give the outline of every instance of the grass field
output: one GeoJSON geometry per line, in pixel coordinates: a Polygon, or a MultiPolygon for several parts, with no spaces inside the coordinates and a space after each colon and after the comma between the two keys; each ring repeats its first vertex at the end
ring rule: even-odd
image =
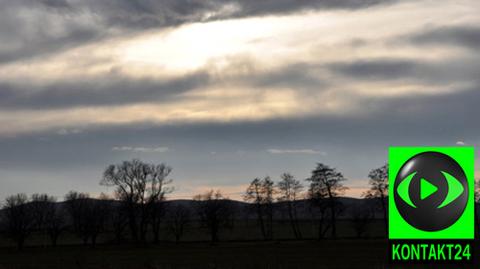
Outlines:
{"type": "Polygon", "coordinates": [[[474,268],[476,267],[442,266],[429,267],[420,265],[416,266],[395,266],[386,264],[386,241],[381,239],[369,240],[339,239],[341,240],[305,241],[257,242],[226,242],[215,245],[199,242],[193,242],[177,244],[165,243],[159,245],[139,246],[126,246],[102,245],[95,248],[76,246],[65,246],[54,248],[31,247],[19,252],[9,248],[0,250],[0,268],[134,268],[166,268],[170,269],[179,268],[187,269],[194,268],[227,268],[231,269],[242,268],[278,268],[282,269],[325,268],[450,268],[474,268]]]}
{"type": "MultiPolygon", "coordinates": [[[[234,226],[230,229],[222,229],[220,233],[220,241],[262,241],[262,236],[255,220],[248,221],[236,221],[234,226]]],[[[206,241],[211,240],[206,229],[201,227],[199,223],[191,223],[185,227],[184,235],[181,240],[185,242],[191,242],[206,241]]],[[[280,240],[291,240],[295,239],[289,222],[285,221],[276,221],[274,227],[274,238],[280,240]]],[[[385,234],[383,221],[379,220],[374,220],[368,226],[363,236],[370,238],[383,238],[385,234]]],[[[342,238],[354,238],[357,236],[350,220],[339,220],[337,223],[338,236],[342,238]]],[[[317,226],[308,221],[303,221],[300,223],[303,238],[308,239],[317,239],[318,233],[317,226]]],[[[27,240],[26,245],[31,246],[48,246],[50,243],[48,238],[37,233],[35,233],[27,240]]],[[[61,245],[67,245],[82,244],[81,240],[73,234],[68,232],[63,232],[58,242],[61,245]]],[[[114,239],[112,232],[105,232],[100,235],[98,243],[111,243],[114,239]]],[[[167,227],[162,227],[161,238],[162,241],[174,241],[174,236],[168,231],[167,227]]],[[[0,236],[0,247],[13,247],[14,245],[12,241],[0,236]]]]}
{"type": "MultiPolygon", "coordinates": [[[[228,269],[253,268],[278,269],[329,268],[391,268],[395,269],[410,268],[429,268],[442,269],[475,268],[477,267],[439,266],[430,267],[419,265],[407,267],[387,264],[387,240],[381,237],[384,233],[382,222],[376,221],[370,224],[366,234],[367,238],[356,238],[349,221],[338,221],[339,239],[326,239],[319,241],[315,239],[316,232],[310,224],[302,223],[303,236],[309,239],[297,241],[293,239],[288,223],[276,223],[275,228],[276,241],[262,241],[257,227],[254,222],[237,222],[233,230],[224,230],[219,237],[223,242],[213,245],[208,242],[208,235],[196,225],[191,225],[186,231],[184,241],[178,244],[173,243],[171,235],[167,233],[162,234],[161,244],[135,245],[126,243],[117,245],[111,243],[111,235],[105,234],[100,238],[99,245],[94,248],[80,245],[80,241],[72,234],[64,234],[57,248],[49,247],[46,238],[36,235],[28,241],[27,247],[20,252],[5,238],[0,241],[0,268],[116,268],[163,268],[167,269],[222,268],[228,269]]],[[[477,254],[476,260],[480,260],[477,254]]]]}
{"type": "Polygon", "coordinates": [[[164,244],[156,246],[139,247],[125,246],[102,246],[92,249],[76,246],[64,246],[55,249],[29,248],[21,252],[13,251],[3,251],[0,255],[0,264],[5,268],[368,268],[384,268],[385,243],[381,241],[367,241],[347,240],[333,241],[329,240],[322,242],[244,242],[236,242],[222,243],[213,246],[207,243],[164,244]]]}

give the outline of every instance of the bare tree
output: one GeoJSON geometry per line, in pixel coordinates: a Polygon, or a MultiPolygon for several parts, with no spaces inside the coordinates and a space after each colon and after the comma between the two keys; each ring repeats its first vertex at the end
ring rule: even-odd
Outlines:
{"type": "Polygon", "coordinates": [[[232,221],[233,210],[229,202],[228,198],[224,197],[220,191],[210,190],[204,194],[200,194],[193,197],[198,203],[197,212],[203,225],[203,226],[207,228],[211,238],[212,244],[220,240],[218,235],[221,229],[233,226],[232,225],[232,221]]]}
{"type": "Polygon", "coordinates": [[[325,197],[313,196],[309,194],[310,200],[309,198],[308,208],[313,226],[316,226],[318,238],[320,240],[324,238],[327,232],[331,227],[331,222],[327,221],[329,217],[329,212],[328,202],[325,197]]]}
{"type": "Polygon", "coordinates": [[[165,203],[166,195],[173,191],[173,187],[168,186],[172,181],[171,179],[167,179],[168,175],[170,174],[172,169],[164,164],[160,164],[155,166],[151,164],[152,170],[152,178],[150,184],[150,191],[149,198],[147,206],[149,207],[150,219],[154,240],[154,242],[158,242],[159,238],[161,223],[163,218],[166,213],[165,207],[165,203]]]}
{"type": "Polygon", "coordinates": [[[114,234],[116,243],[118,244],[124,241],[124,235],[128,225],[128,211],[125,206],[124,204],[119,204],[117,205],[112,205],[111,209],[112,211],[110,215],[110,219],[111,225],[113,229],[114,234]]]}
{"type": "Polygon", "coordinates": [[[162,200],[160,200],[149,205],[151,227],[153,235],[153,239],[155,243],[159,243],[160,234],[160,230],[162,221],[166,213],[165,205],[162,197],[162,200]]]}
{"type": "Polygon", "coordinates": [[[33,194],[31,198],[31,205],[33,214],[33,218],[35,223],[35,228],[42,233],[50,238],[50,241],[53,246],[56,246],[59,237],[64,227],[64,220],[62,212],[58,209],[56,205],[56,198],[47,194],[33,194]]]}
{"type": "Polygon", "coordinates": [[[255,178],[250,184],[247,188],[246,192],[243,197],[245,201],[252,203],[255,208],[256,213],[258,222],[262,235],[265,240],[269,240],[273,238],[273,207],[274,195],[275,191],[274,188],[274,184],[270,177],[266,177],[263,179],[255,178]]]}
{"type": "Polygon", "coordinates": [[[7,197],[4,204],[3,209],[4,218],[3,219],[6,231],[8,236],[16,243],[19,250],[23,248],[26,240],[30,235],[35,225],[35,221],[33,217],[32,207],[28,198],[26,194],[18,194],[7,197]]]}
{"type": "Polygon", "coordinates": [[[90,199],[89,202],[88,213],[89,211],[89,217],[87,218],[88,222],[88,233],[91,239],[91,246],[95,247],[98,238],[101,233],[104,232],[107,221],[110,217],[111,211],[111,201],[108,196],[102,193],[97,199],[90,199]]]}
{"type": "Polygon", "coordinates": [[[156,210],[152,210],[157,203],[162,203],[166,194],[174,190],[167,186],[172,181],[165,178],[171,173],[171,168],[163,164],[156,165],[152,164],[148,164],[136,159],[130,161],[125,161],[120,164],[108,166],[105,171],[101,183],[103,185],[116,187],[115,192],[116,198],[123,202],[128,213],[128,220],[130,229],[132,236],[135,240],[145,241],[148,225],[153,217],[155,218],[154,233],[158,231],[159,224],[158,213],[156,210]]]}
{"type": "Polygon", "coordinates": [[[67,209],[70,214],[75,232],[82,240],[85,246],[90,241],[93,247],[96,245],[99,234],[104,231],[106,222],[109,216],[110,208],[108,199],[101,196],[99,200],[91,199],[88,194],[71,191],[67,194],[65,198],[67,209]]]}
{"type": "Polygon", "coordinates": [[[65,223],[65,219],[63,210],[55,205],[56,204],[50,204],[49,210],[47,212],[45,227],[47,233],[50,238],[50,239],[52,246],[56,246],[59,238],[61,234],[65,229],[66,228],[65,223]]]}
{"type": "Polygon", "coordinates": [[[250,202],[254,206],[257,218],[257,222],[260,228],[263,238],[266,239],[267,237],[264,218],[262,201],[263,199],[262,194],[261,196],[262,190],[261,191],[262,187],[261,179],[257,178],[255,178],[250,184],[247,188],[246,192],[243,197],[245,201],[250,202]]]}
{"type": "Polygon", "coordinates": [[[294,176],[288,173],[281,174],[281,181],[277,185],[278,190],[280,195],[277,200],[285,203],[293,233],[296,239],[301,239],[302,237],[301,231],[298,222],[297,209],[297,205],[296,200],[300,197],[303,186],[300,181],[295,179],[294,176]]]}
{"type": "Polygon", "coordinates": [[[341,173],[334,168],[332,168],[322,163],[318,163],[316,168],[312,172],[312,176],[306,180],[311,183],[310,184],[308,192],[310,197],[317,200],[326,198],[328,201],[328,206],[330,210],[330,220],[331,224],[332,237],[336,238],[336,218],[340,211],[341,207],[337,201],[337,197],[342,194],[343,194],[347,187],[343,186],[343,181],[346,180],[341,173]]]}
{"type": "Polygon", "coordinates": [[[32,216],[34,221],[34,225],[35,229],[40,230],[38,231],[44,232],[45,222],[46,224],[46,218],[47,214],[50,209],[50,205],[55,202],[55,198],[51,197],[47,194],[32,194],[31,198],[32,216]]]}
{"type": "Polygon", "coordinates": [[[388,233],[387,228],[388,230],[387,206],[388,186],[389,186],[388,179],[388,165],[386,164],[381,167],[376,169],[371,170],[368,176],[370,178],[369,182],[370,188],[364,195],[365,198],[370,199],[375,199],[382,210],[385,230],[386,233],[388,233]]]}
{"type": "Polygon", "coordinates": [[[168,212],[168,229],[171,231],[175,238],[175,242],[178,243],[183,235],[184,233],[185,228],[188,224],[190,220],[190,210],[186,207],[182,205],[178,205],[173,208],[171,208],[168,212]]]}
{"type": "Polygon", "coordinates": [[[80,193],[75,191],[71,191],[65,195],[65,203],[67,211],[69,214],[72,226],[73,226],[73,231],[76,235],[80,237],[84,245],[87,245],[89,239],[88,226],[88,220],[90,212],[89,208],[90,204],[89,199],[90,201],[89,195],[85,193],[80,193]]]}
{"type": "Polygon", "coordinates": [[[374,214],[372,208],[363,201],[363,203],[359,205],[354,206],[351,210],[352,210],[352,218],[351,222],[354,230],[355,230],[356,236],[359,238],[363,236],[367,232],[368,226],[372,221],[374,216],[374,214]]]}

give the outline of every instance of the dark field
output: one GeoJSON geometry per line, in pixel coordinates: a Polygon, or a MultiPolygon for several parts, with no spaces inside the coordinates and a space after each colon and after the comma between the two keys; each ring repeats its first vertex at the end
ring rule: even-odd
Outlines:
{"type": "MultiPolygon", "coordinates": [[[[248,221],[235,221],[234,225],[231,229],[225,228],[220,231],[220,241],[262,241],[262,236],[255,220],[248,221]]],[[[188,223],[181,241],[186,242],[210,241],[210,238],[206,229],[198,223],[188,223]]],[[[274,239],[279,240],[293,240],[294,236],[288,221],[276,221],[274,227],[274,239]]],[[[384,235],[383,221],[379,220],[373,220],[369,225],[362,237],[375,238],[382,238],[384,235]]],[[[357,236],[350,220],[340,220],[337,222],[338,228],[339,236],[343,238],[356,238],[357,236]]],[[[317,226],[313,223],[309,221],[301,221],[302,234],[304,239],[317,240],[317,226]]],[[[82,240],[70,232],[63,232],[58,241],[59,245],[77,245],[82,244],[82,240]]],[[[26,242],[26,246],[49,246],[50,242],[48,238],[35,232],[26,242]]],[[[114,235],[110,232],[103,232],[97,241],[101,244],[110,244],[114,242],[114,235]]],[[[168,228],[163,226],[160,240],[167,242],[174,242],[174,236],[168,230],[168,228]]],[[[5,238],[0,238],[0,247],[14,247],[13,242],[5,238]]],[[[149,238],[150,242],[153,239],[149,238]]],[[[126,241],[128,237],[126,234],[126,241]]]]}
{"type": "Polygon", "coordinates": [[[319,268],[476,268],[475,266],[467,267],[452,266],[430,267],[420,265],[416,266],[394,266],[386,264],[386,241],[381,239],[362,240],[346,239],[339,240],[309,241],[253,242],[225,242],[214,245],[206,243],[194,242],[177,244],[165,243],[154,246],[120,246],[102,245],[93,249],[79,246],[63,246],[54,249],[50,248],[30,247],[21,252],[6,249],[2,249],[0,253],[0,268],[186,268],[319,268]]]}
{"type": "Polygon", "coordinates": [[[354,240],[344,240],[334,241],[328,240],[323,242],[236,242],[220,243],[213,246],[207,243],[162,244],[157,246],[140,247],[120,246],[99,246],[93,249],[76,246],[66,246],[55,249],[29,248],[22,252],[8,251],[3,250],[0,256],[0,264],[5,268],[368,268],[385,268],[382,261],[385,254],[385,243],[381,240],[358,241],[354,240]],[[346,253],[350,253],[347,258],[346,253]]]}
{"type": "Polygon", "coordinates": [[[355,234],[348,220],[339,221],[339,239],[328,239],[318,240],[313,238],[315,231],[313,226],[308,221],[302,224],[305,240],[297,241],[293,240],[287,223],[277,223],[275,231],[276,239],[271,241],[258,240],[260,235],[254,221],[249,222],[237,223],[233,229],[222,232],[220,238],[222,242],[213,245],[208,242],[208,237],[195,223],[189,226],[183,242],[175,244],[168,233],[163,233],[163,241],[158,244],[138,245],[127,243],[116,245],[109,241],[110,235],[104,234],[99,245],[94,248],[80,245],[80,241],[72,234],[63,235],[60,246],[54,248],[47,246],[41,246],[46,242],[40,235],[35,235],[24,250],[18,252],[6,239],[2,240],[3,246],[0,250],[0,268],[173,268],[281,268],[426,268],[477,268],[473,266],[469,267],[447,266],[438,267],[414,266],[395,266],[386,264],[387,246],[386,240],[381,237],[383,230],[380,220],[371,223],[364,238],[355,238],[355,234]]]}

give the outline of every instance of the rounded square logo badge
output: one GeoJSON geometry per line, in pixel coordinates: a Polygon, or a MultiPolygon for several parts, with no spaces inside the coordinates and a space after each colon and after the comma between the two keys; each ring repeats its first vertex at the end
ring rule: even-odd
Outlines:
{"type": "Polygon", "coordinates": [[[474,239],[474,147],[390,147],[389,152],[389,239],[474,239]]]}

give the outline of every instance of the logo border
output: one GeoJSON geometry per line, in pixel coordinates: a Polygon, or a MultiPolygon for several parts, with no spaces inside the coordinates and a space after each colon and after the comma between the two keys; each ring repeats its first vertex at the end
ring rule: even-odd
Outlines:
{"type": "Polygon", "coordinates": [[[458,162],[464,171],[468,182],[468,202],[461,217],[451,226],[443,230],[430,232],[419,230],[406,222],[401,216],[394,202],[393,195],[389,195],[389,220],[388,239],[474,239],[474,189],[475,185],[474,178],[474,164],[475,154],[474,147],[463,146],[461,147],[389,147],[389,194],[393,194],[394,183],[397,173],[404,163],[413,156],[420,153],[428,151],[436,151],[448,155],[458,162]]]}

